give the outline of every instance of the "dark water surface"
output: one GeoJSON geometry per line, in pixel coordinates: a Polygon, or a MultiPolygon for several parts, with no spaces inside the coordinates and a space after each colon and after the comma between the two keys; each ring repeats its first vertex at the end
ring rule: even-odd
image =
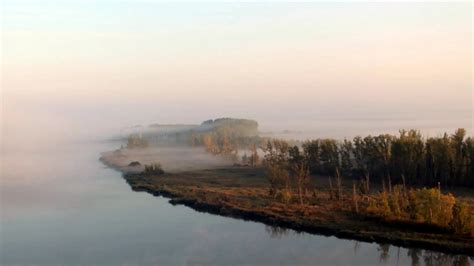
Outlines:
{"type": "Polygon", "coordinates": [[[385,245],[372,244],[295,232],[266,226],[262,224],[200,213],[183,206],[172,206],[164,199],[144,193],[133,192],[118,172],[105,167],[98,161],[99,153],[117,147],[117,143],[77,142],[35,150],[23,151],[3,151],[1,160],[3,164],[1,188],[0,265],[7,265],[450,265],[456,263],[463,265],[473,264],[467,256],[455,256],[420,250],[412,250],[385,245]]]}

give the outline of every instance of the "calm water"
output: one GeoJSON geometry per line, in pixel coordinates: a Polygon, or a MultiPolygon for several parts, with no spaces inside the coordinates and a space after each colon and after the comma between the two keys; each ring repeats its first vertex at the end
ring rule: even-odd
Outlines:
{"type": "Polygon", "coordinates": [[[372,244],[321,236],[297,233],[260,224],[200,213],[186,207],[169,205],[166,199],[132,191],[118,172],[106,168],[97,160],[100,152],[115,148],[117,143],[76,142],[37,150],[6,152],[2,154],[3,169],[1,189],[0,265],[214,265],[380,265],[449,265],[457,261],[468,266],[472,261],[463,256],[452,256],[420,250],[409,250],[392,246],[372,244]]]}

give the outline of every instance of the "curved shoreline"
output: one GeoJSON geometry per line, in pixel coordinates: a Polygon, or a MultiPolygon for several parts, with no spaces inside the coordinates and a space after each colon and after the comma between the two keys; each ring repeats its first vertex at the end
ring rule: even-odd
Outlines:
{"type": "MultiPolygon", "coordinates": [[[[192,185],[177,181],[176,186],[172,186],[161,181],[165,179],[174,179],[180,174],[170,174],[163,177],[148,177],[137,174],[125,174],[124,178],[134,191],[141,191],[149,193],[155,196],[162,196],[169,199],[169,204],[187,206],[197,211],[244,220],[258,222],[272,226],[276,226],[301,232],[328,236],[371,243],[389,244],[409,248],[419,248],[453,254],[474,255],[474,239],[467,238],[450,235],[445,232],[426,233],[403,228],[403,223],[397,231],[392,227],[367,218],[358,220],[352,216],[348,216],[347,220],[325,220],[325,216],[320,220],[305,220],[305,216],[295,217],[291,215],[281,215],[273,213],[266,208],[247,208],[229,203],[229,202],[204,196],[194,196],[188,191],[192,185]],[[373,225],[375,229],[369,227],[373,225]]],[[[208,189],[207,193],[214,193],[208,189]]],[[[423,230],[423,226],[416,230],[423,230]]],[[[424,230],[429,231],[429,228],[424,230]]]]}

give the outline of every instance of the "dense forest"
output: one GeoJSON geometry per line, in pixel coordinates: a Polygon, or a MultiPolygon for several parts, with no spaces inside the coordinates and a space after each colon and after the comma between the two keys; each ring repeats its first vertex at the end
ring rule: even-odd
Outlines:
{"type": "MultiPolygon", "coordinates": [[[[258,124],[255,120],[224,118],[208,120],[196,126],[179,127],[174,131],[168,124],[165,131],[149,131],[139,135],[135,134],[130,136],[127,144],[128,148],[137,148],[163,143],[172,143],[196,147],[201,146],[211,153],[217,155],[224,155],[233,157],[236,162],[240,154],[242,163],[256,165],[259,160],[258,155],[260,151],[267,154],[272,153],[278,153],[281,161],[303,161],[312,175],[336,176],[336,172],[345,177],[360,179],[368,179],[386,184],[407,182],[407,184],[422,185],[460,186],[474,186],[474,138],[466,136],[466,130],[461,128],[457,130],[452,134],[426,138],[416,130],[400,130],[399,135],[381,134],[376,136],[356,137],[349,139],[339,140],[327,138],[310,140],[302,142],[273,139],[259,136],[258,124]]],[[[160,128],[160,125],[153,125],[154,128],[160,128]]]]}
{"type": "Polygon", "coordinates": [[[277,153],[281,161],[298,161],[304,163],[312,174],[335,176],[337,172],[343,176],[357,178],[368,178],[388,184],[405,182],[411,184],[438,185],[438,181],[442,186],[474,186],[474,137],[466,137],[465,129],[458,129],[451,136],[446,133],[442,136],[425,138],[417,130],[401,130],[399,136],[384,134],[376,136],[356,137],[351,140],[319,139],[306,141],[299,145],[292,146],[283,140],[267,141],[261,148],[268,154],[277,153]]]}
{"type": "MultiPolygon", "coordinates": [[[[452,133],[434,137],[423,137],[417,130],[400,130],[398,135],[385,134],[340,140],[326,138],[303,141],[291,141],[259,137],[258,132],[258,124],[253,120],[217,119],[203,122],[200,126],[177,132],[176,143],[203,147],[207,152],[221,156],[231,156],[238,166],[260,167],[264,172],[263,176],[268,182],[268,196],[272,201],[303,206],[318,204],[322,193],[327,193],[330,204],[336,205],[335,209],[344,210],[348,207],[358,214],[378,217],[390,223],[396,221],[412,224],[426,224],[461,235],[474,236],[474,221],[468,203],[445,192],[445,187],[466,186],[471,188],[474,184],[474,138],[466,136],[466,130],[461,128],[452,133]],[[319,191],[310,183],[324,177],[328,182],[324,192],[319,191]]],[[[127,148],[143,148],[149,146],[153,141],[138,135],[129,136],[127,148]]],[[[164,173],[160,165],[146,165],[144,175],[160,175],[164,173]]]]}
{"type": "Polygon", "coordinates": [[[143,142],[150,146],[159,145],[189,145],[195,147],[200,146],[204,146],[206,150],[214,154],[237,154],[238,149],[243,148],[250,148],[252,145],[262,143],[258,130],[258,124],[255,120],[227,118],[220,118],[213,120],[207,120],[198,125],[166,125],[152,124],[147,128],[133,134],[130,134],[127,140],[129,144],[127,147],[131,148],[135,147],[138,148],[143,147],[143,142]]]}
{"type": "Polygon", "coordinates": [[[275,200],[288,204],[298,202],[302,207],[313,201],[317,193],[309,184],[313,174],[328,176],[328,186],[329,198],[341,206],[348,203],[356,213],[375,216],[389,222],[398,221],[431,225],[448,230],[460,235],[474,235],[474,224],[468,204],[449,193],[444,195],[441,184],[447,186],[472,185],[474,180],[474,139],[466,136],[465,129],[459,129],[453,134],[425,139],[415,130],[401,131],[399,136],[385,135],[361,137],[356,137],[352,140],[337,141],[333,139],[318,139],[304,142],[301,146],[293,146],[282,140],[268,140],[263,148],[265,154],[262,162],[265,169],[265,176],[269,184],[269,193],[275,200]],[[349,189],[344,187],[343,176],[357,178],[349,189]],[[409,186],[407,184],[422,184],[434,187],[429,189],[409,186]],[[382,183],[381,188],[371,189],[371,182],[382,183]],[[308,193],[308,189],[313,189],[313,193],[308,193]]]}
{"type": "Polygon", "coordinates": [[[258,134],[258,124],[256,121],[244,119],[221,118],[219,119],[204,121],[201,126],[187,133],[186,133],[189,140],[189,144],[193,146],[200,145],[204,146],[206,150],[214,154],[237,154],[238,150],[242,148],[250,148],[251,146],[262,142],[262,141],[258,134]]]}

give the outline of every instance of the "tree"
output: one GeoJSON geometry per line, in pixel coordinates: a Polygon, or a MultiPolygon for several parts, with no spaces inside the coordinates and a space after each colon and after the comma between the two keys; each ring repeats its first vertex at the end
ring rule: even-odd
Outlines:
{"type": "Polygon", "coordinates": [[[276,196],[278,191],[285,189],[289,191],[289,175],[287,170],[283,167],[277,164],[267,164],[266,169],[266,175],[265,175],[270,184],[270,189],[269,194],[272,196],[276,196]]]}
{"type": "Polygon", "coordinates": [[[303,192],[305,195],[306,187],[309,175],[309,170],[305,162],[301,162],[293,165],[292,166],[292,171],[294,174],[296,180],[298,192],[298,196],[299,198],[300,204],[303,204],[303,192]]]}
{"type": "Polygon", "coordinates": [[[332,139],[323,139],[321,140],[320,141],[320,146],[321,150],[320,155],[322,174],[331,175],[335,175],[337,167],[338,169],[339,167],[339,161],[338,146],[336,140],[332,139]]]}
{"type": "Polygon", "coordinates": [[[304,157],[306,158],[310,172],[315,174],[317,173],[321,173],[321,169],[320,148],[320,144],[319,140],[310,140],[312,141],[307,141],[302,145],[303,149],[304,157]]]}
{"type": "Polygon", "coordinates": [[[470,211],[468,205],[464,202],[462,202],[458,200],[455,204],[452,211],[453,213],[453,218],[450,224],[451,227],[456,234],[460,234],[461,235],[466,234],[470,234],[472,231],[472,220],[470,211]]]}
{"type": "Polygon", "coordinates": [[[127,140],[127,148],[131,149],[136,148],[145,148],[149,146],[149,141],[143,138],[139,135],[130,135],[127,140]]]}
{"type": "Polygon", "coordinates": [[[254,143],[251,147],[251,154],[249,159],[250,165],[250,166],[255,167],[260,163],[260,158],[258,154],[257,145],[255,144],[254,143]]]}
{"type": "Polygon", "coordinates": [[[290,149],[289,145],[286,141],[282,140],[274,139],[275,140],[270,140],[268,141],[266,146],[263,147],[265,154],[264,159],[264,163],[267,164],[276,164],[282,166],[283,168],[287,168],[288,161],[289,157],[289,149],[290,149]]]}
{"type": "Polygon", "coordinates": [[[444,185],[447,186],[450,181],[451,168],[453,155],[452,146],[450,143],[450,139],[446,133],[444,136],[439,138],[429,138],[426,143],[427,153],[429,155],[428,159],[430,170],[429,168],[427,172],[431,175],[435,182],[440,182],[444,185]]]}
{"type": "Polygon", "coordinates": [[[473,185],[474,183],[474,138],[470,137],[465,140],[465,152],[467,159],[466,158],[467,163],[466,168],[465,185],[473,185]]]}
{"type": "Polygon", "coordinates": [[[451,142],[453,154],[453,162],[451,176],[456,180],[452,180],[453,183],[461,184],[464,180],[464,174],[466,170],[465,168],[466,164],[466,149],[464,139],[466,135],[466,130],[459,127],[451,137],[451,142]]]}
{"type": "Polygon", "coordinates": [[[289,149],[289,162],[291,171],[295,178],[297,186],[299,200],[301,205],[303,203],[303,194],[306,194],[306,187],[309,175],[309,169],[308,165],[307,160],[301,153],[298,146],[294,146],[289,149]]]}
{"type": "Polygon", "coordinates": [[[352,174],[353,166],[353,160],[352,162],[353,154],[353,147],[352,142],[346,139],[344,139],[344,140],[340,146],[340,150],[339,148],[340,154],[341,163],[341,168],[343,175],[349,176],[352,174]]]}
{"type": "Polygon", "coordinates": [[[391,156],[392,170],[395,177],[399,180],[401,180],[401,176],[405,177],[407,181],[421,183],[424,176],[426,163],[425,160],[425,143],[420,133],[415,130],[400,130],[400,136],[393,140],[391,156]]]}
{"type": "Polygon", "coordinates": [[[241,160],[243,165],[249,165],[249,159],[246,153],[242,156],[242,159],[241,160]]]}

